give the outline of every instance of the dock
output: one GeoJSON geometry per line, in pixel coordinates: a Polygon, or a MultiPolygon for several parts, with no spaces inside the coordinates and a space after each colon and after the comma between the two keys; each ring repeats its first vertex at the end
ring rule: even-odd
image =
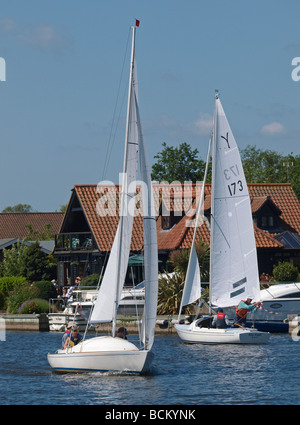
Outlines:
{"type": "Polygon", "coordinates": [[[39,314],[1,314],[0,319],[4,320],[5,324],[5,331],[36,331],[45,332],[49,331],[49,321],[46,313],[39,314]]]}
{"type": "MultiPolygon", "coordinates": [[[[47,313],[35,314],[0,314],[0,320],[4,321],[6,331],[26,331],[49,332],[49,321],[47,313]]],[[[175,331],[173,323],[173,318],[170,316],[158,316],[156,321],[155,334],[165,334],[174,333],[175,331]]],[[[124,315],[118,316],[117,323],[117,327],[125,326],[129,334],[133,334],[138,333],[139,327],[139,322],[135,316],[124,315]]],[[[111,332],[111,324],[102,324],[97,327],[97,332],[101,332],[107,333],[111,332]]],[[[81,331],[83,330],[81,326],[80,327],[81,331]]]]}

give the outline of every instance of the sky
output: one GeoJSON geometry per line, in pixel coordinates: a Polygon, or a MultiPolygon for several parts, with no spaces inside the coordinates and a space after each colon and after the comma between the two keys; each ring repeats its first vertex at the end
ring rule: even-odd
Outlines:
{"type": "Polygon", "coordinates": [[[154,156],[162,150],[162,142],[174,147],[184,142],[199,150],[199,157],[205,160],[212,124],[215,88],[219,90],[221,101],[240,150],[249,145],[265,150],[270,149],[282,154],[299,154],[300,128],[300,81],[292,77],[292,71],[297,78],[297,59],[292,66],[293,58],[300,57],[300,4],[298,0],[210,0],[109,0],[62,0],[0,0],[0,78],[6,81],[0,81],[0,209],[21,203],[31,205],[35,211],[57,211],[70,200],[71,190],[75,184],[96,184],[106,179],[118,184],[123,161],[130,46],[128,42],[131,27],[138,18],[140,22],[136,37],[136,53],[139,88],[139,99],[143,130],[150,163],[155,163],[154,156]],[[119,124],[116,130],[111,126],[113,122],[119,124]],[[3,62],[6,66],[3,78],[3,62]]]}

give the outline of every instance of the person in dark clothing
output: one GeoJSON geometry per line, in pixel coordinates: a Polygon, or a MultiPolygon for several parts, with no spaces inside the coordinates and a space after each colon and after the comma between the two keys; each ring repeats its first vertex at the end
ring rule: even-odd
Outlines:
{"type": "Polygon", "coordinates": [[[226,329],[226,327],[231,326],[231,324],[228,319],[226,315],[224,313],[222,308],[218,308],[217,310],[217,314],[214,318],[212,323],[212,327],[219,329],[226,329]]]}

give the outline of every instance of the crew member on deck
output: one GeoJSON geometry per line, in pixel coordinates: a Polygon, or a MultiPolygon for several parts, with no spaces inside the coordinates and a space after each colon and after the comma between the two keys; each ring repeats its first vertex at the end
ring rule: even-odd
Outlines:
{"type": "Polygon", "coordinates": [[[252,304],[251,305],[252,297],[248,296],[246,300],[244,300],[240,301],[240,302],[236,308],[235,316],[234,320],[234,324],[244,326],[245,328],[246,324],[247,314],[250,312],[255,313],[259,307],[261,303],[260,302],[256,302],[252,304]]]}
{"type": "Polygon", "coordinates": [[[222,308],[218,308],[217,310],[217,314],[214,318],[212,323],[212,327],[214,328],[221,329],[226,329],[226,327],[231,326],[231,324],[228,319],[227,316],[228,315],[225,315],[222,308]]]}
{"type": "Polygon", "coordinates": [[[78,333],[78,326],[75,324],[74,324],[70,333],[69,333],[65,343],[64,348],[65,350],[67,347],[71,347],[78,344],[78,343],[82,341],[83,338],[81,334],[78,333]]]}

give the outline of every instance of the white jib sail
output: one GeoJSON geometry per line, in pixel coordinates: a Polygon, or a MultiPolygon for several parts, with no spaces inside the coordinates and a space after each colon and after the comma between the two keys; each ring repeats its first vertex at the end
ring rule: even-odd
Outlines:
{"type": "Polygon", "coordinates": [[[91,323],[101,323],[110,322],[115,319],[118,306],[127,271],[131,240],[134,215],[134,206],[135,202],[138,154],[138,139],[137,116],[135,97],[135,86],[136,82],[135,63],[134,40],[134,33],[133,31],[131,62],[128,103],[124,161],[122,189],[120,203],[120,219],[108,262],[90,320],[91,323]]]}
{"type": "Polygon", "coordinates": [[[189,259],[188,266],[186,274],[185,281],[181,303],[179,313],[178,320],[180,320],[181,312],[183,306],[188,305],[198,300],[201,296],[201,276],[197,253],[195,247],[195,241],[198,227],[200,223],[200,217],[203,213],[202,209],[204,200],[205,187],[208,170],[209,161],[210,157],[211,143],[211,139],[210,139],[207,156],[205,173],[204,176],[198,208],[197,210],[195,226],[189,259]]]}
{"type": "Polygon", "coordinates": [[[238,148],[222,107],[220,100],[217,95],[215,102],[215,122],[213,156],[212,195],[211,240],[211,265],[210,288],[210,300],[212,304],[224,307],[238,304],[240,300],[250,295],[255,300],[259,300],[259,283],[256,248],[249,195],[238,148]]]}

